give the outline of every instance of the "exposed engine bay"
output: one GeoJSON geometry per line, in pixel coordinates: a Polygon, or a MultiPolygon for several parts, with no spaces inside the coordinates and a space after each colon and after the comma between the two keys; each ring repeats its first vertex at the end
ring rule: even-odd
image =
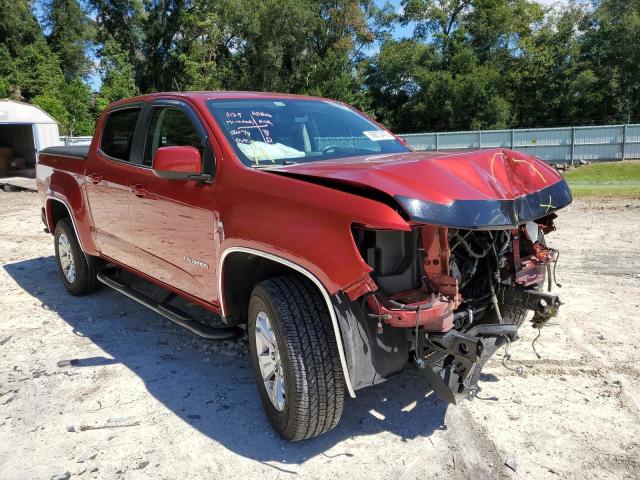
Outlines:
{"type": "Polygon", "coordinates": [[[476,395],[482,366],[498,349],[517,339],[518,328],[523,324],[529,311],[533,311],[532,326],[541,329],[556,314],[561,303],[557,296],[549,292],[555,281],[555,267],[560,253],[546,245],[545,235],[555,230],[553,222],[556,215],[552,213],[535,221],[529,221],[513,229],[469,230],[428,225],[414,225],[410,231],[384,231],[353,228],[354,239],[362,258],[372,269],[366,292],[347,292],[351,298],[362,303],[362,310],[381,339],[389,329],[404,331],[408,357],[424,372],[434,390],[446,400],[455,403],[461,398],[476,395]]]}

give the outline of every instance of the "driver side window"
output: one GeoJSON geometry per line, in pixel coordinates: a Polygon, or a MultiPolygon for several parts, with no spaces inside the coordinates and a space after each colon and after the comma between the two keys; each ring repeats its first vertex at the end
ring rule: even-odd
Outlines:
{"type": "Polygon", "coordinates": [[[198,149],[202,152],[202,142],[198,134],[196,129],[186,114],[180,109],[173,107],[156,107],[154,109],[149,130],[147,135],[143,165],[151,167],[154,156],[158,148],[169,146],[192,146],[198,149]]]}

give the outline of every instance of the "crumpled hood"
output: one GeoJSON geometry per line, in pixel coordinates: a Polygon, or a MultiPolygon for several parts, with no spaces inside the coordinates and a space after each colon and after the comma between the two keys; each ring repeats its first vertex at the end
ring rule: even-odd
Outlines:
{"type": "Polygon", "coordinates": [[[409,153],[380,155],[275,167],[269,170],[300,178],[317,179],[377,190],[395,198],[412,220],[429,223],[466,228],[494,227],[503,228],[520,224],[528,220],[533,220],[571,203],[571,194],[561,175],[553,168],[527,154],[503,149],[488,150],[453,154],[429,153],[409,153]]]}

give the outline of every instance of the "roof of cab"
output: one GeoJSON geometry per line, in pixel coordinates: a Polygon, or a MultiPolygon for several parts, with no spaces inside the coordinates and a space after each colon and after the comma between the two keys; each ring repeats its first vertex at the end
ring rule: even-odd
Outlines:
{"type": "Polygon", "coordinates": [[[325,98],[285,93],[269,92],[235,91],[189,91],[187,92],[159,92],[147,94],[120,100],[111,104],[110,108],[116,106],[131,103],[147,101],[158,98],[167,97],[179,97],[192,99],[201,102],[211,99],[219,99],[242,98],[248,99],[255,98],[290,98],[301,99],[324,100],[329,100],[325,98]]]}

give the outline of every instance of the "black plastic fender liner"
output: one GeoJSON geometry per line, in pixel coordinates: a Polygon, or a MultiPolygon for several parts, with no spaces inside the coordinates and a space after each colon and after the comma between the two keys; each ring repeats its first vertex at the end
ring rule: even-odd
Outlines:
{"type": "Polygon", "coordinates": [[[408,352],[407,329],[393,327],[385,325],[381,333],[377,333],[377,323],[374,319],[368,318],[359,304],[351,301],[344,293],[340,292],[331,297],[332,302],[340,328],[349,374],[354,390],[357,390],[380,383],[405,369],[408,359],[408,352]]]}
{"type": "Polygon", "coordinates": [[[406,212],[412,221],[455,228],[472,229],[498,229],[515,228],[524,223],[538,219],[568,205],[572,202],[572,197],[569,187],[563,179],[554,184],[535,192],[512,199],[496,200],[455,200],[449,204],[441,204],[400,196],[394,197],[406,212]]]}

